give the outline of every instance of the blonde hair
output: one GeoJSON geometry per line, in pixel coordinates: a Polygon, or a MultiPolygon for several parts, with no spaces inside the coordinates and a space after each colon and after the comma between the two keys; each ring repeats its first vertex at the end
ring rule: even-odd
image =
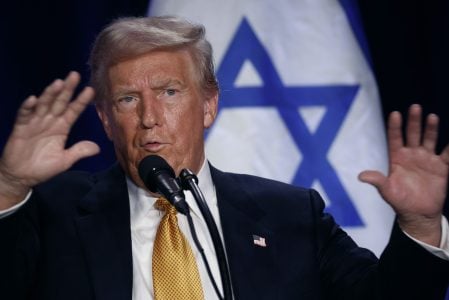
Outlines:
{"type": "Polygon", "coordinates": [[[93,45],[89,60],[91,72],[91,85],[96,91],[96,104],[101,106],[104,100],[108,95],[109,86],[108,81],[108,71],[110,67],[121,61],[141,55],[154,50],[164,50],[187,49],[191,54],[199,75],[200,86],[206,94],[218,92],[219,88],[214,71],[212,48],[210,44],[205,38],[205,28],[201,25],[191,23],[181,18],[169,16],[159,17],[141,17],[121,18],[112,22],[99,33],[93,45]]]}

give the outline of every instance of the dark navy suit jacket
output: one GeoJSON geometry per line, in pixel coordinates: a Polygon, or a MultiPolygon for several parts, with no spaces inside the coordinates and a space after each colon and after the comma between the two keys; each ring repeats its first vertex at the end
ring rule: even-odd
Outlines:
{"type": "MultiPolygon", "coordinates": [[[[410,240],[397,227],[393,228],[391,240],[379,261],[371,252],[357,246],[335,223],[331,217],[323,212],[324,203],[316,192],[252,176],[224,173],[212,167],[211,172],[216,189],[223,234],[236,299],[442,299],[449,280],[449,263],[430,254],[410,240]],[[253,235],[266,238],[266,247],[254,246],[253,235]]],[[[0,299],[67,299],[132,300],[132,258],[129,203],[125,177],[120,167],[116,165],[107,171],[94,175],[78,172],[65,173],[36,188],[31,199],[17,213],[0,220],[0,299]]]]}

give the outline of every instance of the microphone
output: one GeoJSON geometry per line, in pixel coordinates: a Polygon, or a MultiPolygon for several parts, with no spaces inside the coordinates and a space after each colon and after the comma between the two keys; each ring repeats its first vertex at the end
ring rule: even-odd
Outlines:
{"type": "Polygon", "coordinates": [[[150,155],[146,157],[139,163],[138,170],[139,175],[145,185],[151,192],[160,194],[166,198],[177,210],[179,212],[185,215],[189,214],[189,208],[185,200],[185,197],[183,191],[176,180],[174,171],[168,163],[161,157],[157,155],[150,155]]]}

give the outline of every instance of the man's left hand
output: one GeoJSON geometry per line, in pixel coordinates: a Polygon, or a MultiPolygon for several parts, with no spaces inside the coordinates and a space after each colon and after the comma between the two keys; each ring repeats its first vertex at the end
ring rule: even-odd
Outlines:
{"type": "Polygon", "coordinates": [[[389,116],[387,134],[389,158],[389,174],[386,176],[377,171],[368,170],[360,173],[359,179],[376,187],[386,202],[393,207],[397,215],[400,227],[411,236],[425,243],[438,247],[441,239],[441,222],[443,207],[446,195],[449,167],[449,144],[438,156],[435,152],[438,134],[438,128],[439,118],[434,114],[428,114],[423,133],[421,128],[422,110],[419,105],[415,104],[410,107],[405,137],[405,142],[402,133],[402,115],[398,112],[392,112],[389,116]]]}

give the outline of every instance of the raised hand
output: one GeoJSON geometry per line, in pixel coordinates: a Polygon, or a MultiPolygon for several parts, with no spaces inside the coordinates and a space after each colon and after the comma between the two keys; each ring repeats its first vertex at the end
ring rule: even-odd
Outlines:
{"type": "Polygon", "coordinates": [[[12,206],[24,198],[30,188],[68,169],[78,160],[99,153],[99,148],[94,142],[82,141],[65,150],[65,144],[71,127],[92,99],[95,91],[88,86],[77,96],[75,100],[71,101],[74,91],[80,80],[79,73],[71,72],[65,80],[57,79],[47,87],[39,97],[33,96],[28,97],[20,107],[13,130],[5,146],[0,162],[0,209],[4,209],[12,206]]]}
{"type": "Polygon", "coordinates": [[[406,142],[402,135],[402,118],[399,112],[391,113],[388,123],[389,167],[389,175],[385,176],[377,171],[364,171],[359,176],[360,180],[374,185],[387,203],[391,205],[397,214],[399,224],[404,231],[416,238],[431,245],[438,246],[441,236],[441,222],[442,212],[446,195],[449,167],[449,145],[438,156],[435,151],[438,134],[438,117],[433,114],[427,116],[424,132],[421,131],[422,108],[417,104],[410,106],[408,123],[406,129],[406,142]]]}

